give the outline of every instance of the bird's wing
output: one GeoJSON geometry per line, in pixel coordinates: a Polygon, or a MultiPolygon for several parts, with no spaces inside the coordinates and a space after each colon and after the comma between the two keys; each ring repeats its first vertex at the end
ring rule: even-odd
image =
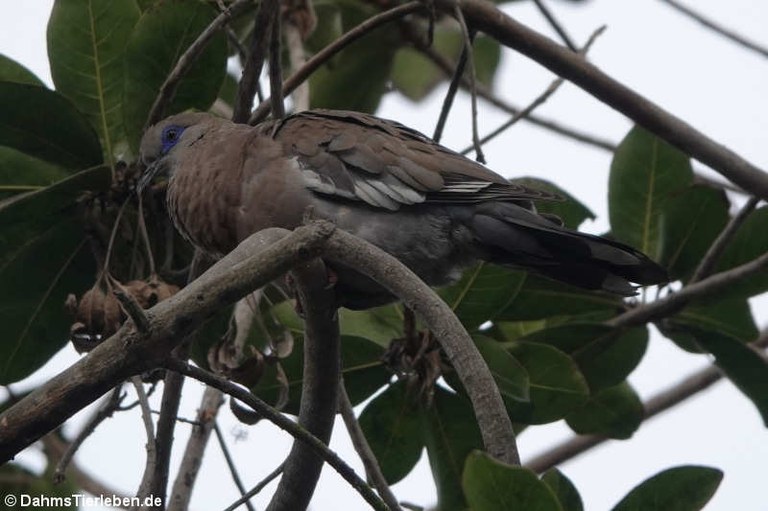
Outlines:
{"type": "Polygon", "coordinates": [[[425,202],[456,203],[475,203],[488,200],[523,201],[534,199],[559,199],[556,195],[512,183],[481,165],[441,146],[422,134],[398,123],[356,112],[313,110],[296,114],[270,127],[271,134],[283,145],[285,151],[297,157],[303,173],[307,187],[318,193],[362,201],[376,207],[395,211],[402,206],[425,202]]]}

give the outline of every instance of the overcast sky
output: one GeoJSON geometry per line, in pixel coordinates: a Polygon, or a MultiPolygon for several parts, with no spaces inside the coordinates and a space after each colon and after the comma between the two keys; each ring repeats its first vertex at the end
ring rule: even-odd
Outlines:
{"type": "MultiPolygon", "coordinates": [[[[768,60],[737,47],[677,13],[658,0],[631,1],[593,0],[582,5],[552,0],[547,2],[579,45],[600,25],[609,27],[590,52],[590,59],[605,71],[763,168],[768,167],[768,60]]],[[[610,509],[633,485],[667,467],[684,464],[705,464],[723,469],[726,477],[707,511],[765,511],[768,507],[765,485],[768,472],[768,434],[753,406],[726,381],[643,426],[629,442],[612,442],[560,467],[578,486],[588,511],[610,509]]],[[[607,228],[606,188],[610,155],[522,123],[485,147],[489,167],[507,176],[536,175],[551,179],[589,205],[600,217],[585,229],[599,233],[607,228]]],[[[137,488],[144,461],[144,430],[136,413],[125,413],[106,422],[78,453],[78,462],[108,483],[129,495],[137,488]]],[[[47,0],[0,3],[0,52],[23,63],[50,84],[45,45],[45,26],[52,2],[47,0]]],[[[220,420],[246,484],[250,488],[280,462],[291,440],[267,423],[244,429],[223,409],[220,420]],[[247,432],[247,440],[236,440],[241,432],[247,432]]],[[[631,126],[631,122],[568,83],[536,113],[618,142],[631,126]]],[[[647,357],[630,380],[645,398],[708,363],[705,357],[683,353],[662,337],[653,336],[647,357]]],[[[768,4],[763,0],[687,0],[703,13],[767,46],[768,4]]],[[[553,76],[525,58],[506,51],[495,88],[498,95],[518,105],[525,105],[547,87],[553,76]]],[[[223,508],[237,496],[217,445],[211,442],[191,507],[199,511],[223,508]]],[[[393,94],[387,97],[378,113],[431,134],[445,89],[441,89],[418,106],[393,94]]],[[[313,510],[366,508],[360,499],[335,473],[326,468],[312,504],[313,510]]],[[[424,459],[414,473],[393,489],[399,498],[423,505],[434,504],[434,491],[424,459]]],[[[562,423],[530,429],[520,437],[520,450],[525,460],[571,434],[562,423]]],[[[469,102],[461,96],[449,120],[443,143],[460,150],[469,143],[469,102]]],[[[523,23],[554,36],[530,1],[504,5],[505,10],[523,23]]],[[[16,389],[40,382],[78,359],[72,348],[65,348],[51,364],[16,389]]],[[[363,469],[352,452],[342,427],[335,431],[332,444],[361,474],[363,469]]],[[[508,117],[481,102],[480,125],[485,134],[508,117]]],[[[181,413],[193,418],[201,393],[201,385],[188,382],[181,413]]],[[[768,309],[765,298],[753,303],[762,329],[766,327],[768,309]]],[[[175,460],[186,440],[187,427],[181,424],[177,430],[175,460]]],[[[20,456],[22,462],[41,468],[42,456],[30,453],[20,456]]]]}

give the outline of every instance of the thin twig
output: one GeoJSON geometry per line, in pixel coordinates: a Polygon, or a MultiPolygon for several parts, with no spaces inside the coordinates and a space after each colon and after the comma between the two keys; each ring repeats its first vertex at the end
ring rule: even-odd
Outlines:
{"type": "Polygon", "coordinates": [[[121,395],[122,387],[122,383],[113,390],[108,399],[90,419],[78,434],[68,445],[65,452],[61,456],[56,466],[53,476],[54,483],[58,484],[65,479],[65,473],[74,455],[82,444],[96,429],[104,420],[112,416],[122,399],[121,395]]]}
{"type": "Polygon", "coordinates": [[[150,329],[150,322],[146,314],[141,306],[131,293],[126,290],[116,279],[113,283],[115,286],[112,291],[115,296],[122,306],[127,315],[131,318],[138,332],[145,335],[149,333],[150,329]]]}
{"type": "Polygon", "coordinates": [[[544,3],[543,0],[534,0],[534,3],[553,29],[557,32],[563,42],[571,51],[575,52],[579,51],[576,46],[566,32],[562,26],[557,20],[549,9],[544,3]]]}
{"type": "Polygon", "coordinates": [[[754,42],[747,39],[741,35],[716,23],[710,19],[705,17],[697,12],[681,4],[674,0],[661,0],[665,3],[682,13],[688,16],[701,24],[736,43],[765,57],[768,57],[768,49],[754,42]]]}
{"type": "Polygon", "coordinates": [[[456,5],[454,11],[455,16],[461,27],[462,34],[464,39],[464,46],[467,51],[467,61],[470,71],[470,90],[472,123],[472,139],[475,152],[475,159],[479,162],[484,164],[486,161],[479,138],[478,125],[477,92],[476,90],[477,80],[476,66],[474,59],[473,41],[476,32],[474,29],[470,30],[460,8],[456,5]]]}
{"type": "MultiPolygon", "coordinates": [[[[563,77],[557,77],[544,92],[537,97],[527,106],[513,115],[512,118],[479,140],[479,144],[484,144],[497,136],[515,124],[520,120],[527,117],[533,111],[548,100],[564,82],[563,77]]],[[[594,31],[584,46],[579,52],[581,55],[586,54],[598,36],[602,34],[606,27],[602,26],[594,31]]],[[[473,141],[472,145],[462,150],[460,154],[466,154],[475,149],[478,142],[473,141]]]]}
{"type": "Polygon", "coordinates": [[[259,493],[269,484],[281,474],[283,470],[284,464],[282,463],[255,486],[247,492],[239,499],[234,502],[223,511],[233,511],[238,507],[259,493]]]}
{"type": "Polygon", "coordinates": [[[740,227],[747,218],[754,210],[760,201],[757,197],[750,197],[743,207],[739,211],[729,222],[710,246],[688,282],[688,284],[694,283],[710,275],[722,254],[740,227]]]}
{"type": "MultiPolygon", "coordinates": [[[[283,94],[290,94],[317,69],[324,64],[340,51],[356,40],[362,37],[378,27],[393,20],[400,18],[423,8],[422,2],[415,0],[380,13],[364,21],[335,40],[308,60],[305,65],[283,82],[283,94]]],[[[269,101],[262,101],[250,117],[249,124],[254,125],[263,120],[269,114],[271,106],[269,101]]]]}
{"type": "Polygon", "coordinates": [[[401,508],[397,499],[391,490],[380,468],[378,461],[375,456],[368,443],[353,410],[352,404],[346,391],[342,375],[340,379],[339,392],[339,410],[354,447],[361,459],[365,468],[367,479],[375,487],[382,498],[393,511],[399,511],[401,508]]]}
{"type": "Polygon", "coordinates": [[[166,106],[172,99],[179,82],[197,60],[199,56],[216,33],[228,22],[246,10],[253,0],[237,0],[213,20],[179,58],[175,66],[161,86],[158,94],[150,110],[144,127],[144,131],[162,118],[166,106]]]}
{"type": "MultiPolygon", "coordinates": [[[[300,29],[296,25],[290,18],[285,21],[284,31],[290,66],[290,72],[295,74],[306,62],[306,54],[303,43],[300,29]]],[[[293,105],[293,112],[299,112],[309,109],[310,103],[310,91],[308,82],[306,80],[296,88],[292,95],[293,105]]]]}
{"type": "Polygon", "coordinates": [[[453,104],[459,83],[463,79],[464,73],[468,59],[468,53],[472,50],[465,45],[463,47],[441,107],[441,109],[432,138],[436,143],[441,140],[445,125],[451,108],[453,104]]]}
{"type": "Polygon", "coordinates": [[[176,476],[167,505],[167,511],[183,511],[188,509],[191,496],[201,466],[204,453],[210,438],[211,431],[215,426],[217,414],[224,400],[222,393],[217,389],[207,387],[204,392],[196,416],[191,432],[185,448],[181,463],[176,476]]]}
{"type": "Polygon", "coordinates": [[[155,430],[150,407],[148,399],[141,380],[139,376],[132,376],[131,381],[136,391],[141,410],[141,414],[147,437],[146,450],[147,455],[145,471],[137,493],[137,497],[142,498],[149,495],[153,495],[151,487],[152,485],[152,477],[156,463],[157,455],[155,437],[155,430]]]}
{"type": "MultiPolygon", "coordinates": [[[[242,497],[245,497],[247,493],[244,485],[235,465],[234,460],[227,446],[223,435],[217,423],[214,420],[213,428],[223,455],[230,472],[230,474],[242,497]]],[[[244,502],[243,502],[250,511],[255,511],[255,509],[248,497],[244,502]]]]}
{"type": "Polygon", "coordinates": [[[281,47],[281,31],[280,8],[275,10],[271,28],[271,33],[269,50],[269,71],[271,107],[273,116],[278,119],[285,118],[285,109],[283,97],[282,84],[281,47]]]}
{"type": "MultiPolygon", "coordinates": [[[[713,365],[694,373],[652,397],[644,405],[645,411],[643,421],[646,421],[698,394],[723,378],[723,374],[717,366],[713,365]]],[[[552,448],[528,461],[524,466],[538,473],[542,473],[549,469],[573,458],[610,439],[606,437],[597,435],[578,435],[552,448]]],[[[768,336],[765,331],[752,345],[762,351],[768,345],[768,336]]]]}
{"type": "Polygon", "coordinates": [[[237,123],[244,123],[249,117],[253,102],[254,95],[257,88],[261,72],[268,49],[268,43],[271,32],[271,26],[276,17],[275,12],[279,12],[279,0],[262,0],[255,16],[254,31],[249,48],[249,55],[244,67],[233,108],[233,121],[237,123]]]}
{"type": "MultiPolygon", "coordinates": [[[[524,117],[525,121],[563,136],[609,152],[614,152],[617,146],[614,142],[581,132],[571,127],[564,126],[557,122],[534,115],[524,117]]],[[[414,40],[417,50],[430,60],[448,77],[452,77],[455,72],[455,68],[451,62],[433,48],[424,46],[414,40]]],[[[516,115],[521,109],[496,96],[483,83],[477,83],[476,88],[478,96],[494,106],[512,115],[516,115]]],[[[461,83],[462,89],[469,90],[469,81],[463,76],[461,83]]]]}
{"type": "Polygon", "coordinates": [[[138,229],[140,232],[146,250],[149,267],[149,271],[150,275],[155,275],[156,273],[155,263],[151,245],[147,229],[143,211],[143,194],[138,194],[138,212],[137,219],[138,229]]]}
{"type": "Polygon", "coordinates": [[[341,475],[373,508],[379,510],[388,510],[389,508],[376,494],[337,454],[332,451],[321,441],[309,433],[303,428],[248,391],[226,380],[178,359],[168,359],[163,364],[167,369],[190,377],[216,388],[249,406],[265,418],[297,439],[305,443],[309,446],[341,475]]]}

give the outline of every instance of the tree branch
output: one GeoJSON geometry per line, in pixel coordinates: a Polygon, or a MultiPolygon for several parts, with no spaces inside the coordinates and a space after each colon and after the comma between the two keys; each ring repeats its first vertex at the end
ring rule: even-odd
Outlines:
{"type": "MultiPolygon", "coordinates": [[[[245,497],[247,493],[237,470],[230,452],[226,444],[225,440],[218,425],[214,420],[213,428],[221,450],[224,456],[232,478],[241,494],[241,497],[245,497]]],[[[249,511],[255,511],[255,508],[248,498],[245,498],[243,502],[249,511]]],[[[220,393],[222,393],[217,389],[213,389],[220,393]]]]}
{"type": "Polygon", "coordinates": [[[255,486],[240,498],[227,507],[224,511],[233,511],[238,508],[241,504],[245,503],[251,498],[260,492],[265,487],[280,475],[283,469],[283,465],[282,463],[255,486]]]}
{"type": "Polygon", "coordinates": [[[542,0],[533,0],[536,6],[547,21],[559,36],[563,43],[572,51],[577,53],[578,49],[566,32],[565,30],[542,0]]]}
{"type": "MultiPolygon", "coordinates": [[[[340,346],[338,316],[333,288],[329,286],[325,266],[319,259],[296,267],[292,271],[305,321],[303,378],[298,423],[321,442],[328,444],[332,433],[338,398],[338,386],[340,371],[340,346]]],[[[323,466],[323,458],[304,442],[295,441],[284,464],[282,477],[266,511],[290,511],[307,509],[323,466]]]]}
{"type": "MultiPolygon", "coordinates": [[[[642,126],[692,157],[709,166],[733,182],[764,199],[768,199],[768,174],[724,146],[716,142],[686,123],[609,76],[585,59],[516,21],[502,12],[494,5],[486,0],[460,0],[460,5],[468,22],[505,45],[518,51],[572,82],[609,106],[623,113],[642,126]]],[[[438,6],[449,14],[454,6],[453,0],[436,0],[438,6]]]]}
{"type": "Polygon", "coordinates": [[[336,231],[326,244],[324,258],[331,261],[353,268],[377,282],[401,299],[404,305],[420,315],[439,342],[466,389],[474,410],[486,449],[495,458],[509,464],[519,465],[519,458],[513,429],[498,388],[485,362],[461,323],[446,304],[423,282],[412,272],[393,257],[374,246],[344,231],[336,231]]]}
{"type": "Polygon", "coordinates": [[[195,420],[195,424],[192,428],[172,490],[167,502],[167,511],[183,511],[188,509],[192,492],[202,463],[202,459],[212,431],[214,427],[217,414],[224,401],[222,393],[217,389],[207,387],[204,393],[195,420]]]}

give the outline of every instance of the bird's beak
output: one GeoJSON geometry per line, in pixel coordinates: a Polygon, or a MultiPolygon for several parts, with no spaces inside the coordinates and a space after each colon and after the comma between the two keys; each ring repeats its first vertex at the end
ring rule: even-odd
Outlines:
{"type": "Polygon", "coordinates": [[[163,168],[162,159],[157,159],[147,166],[147,167],[142,175],[139,179],[136,187],[137,195],[142,196],[143,191],[160,171],[163,168]]]}

